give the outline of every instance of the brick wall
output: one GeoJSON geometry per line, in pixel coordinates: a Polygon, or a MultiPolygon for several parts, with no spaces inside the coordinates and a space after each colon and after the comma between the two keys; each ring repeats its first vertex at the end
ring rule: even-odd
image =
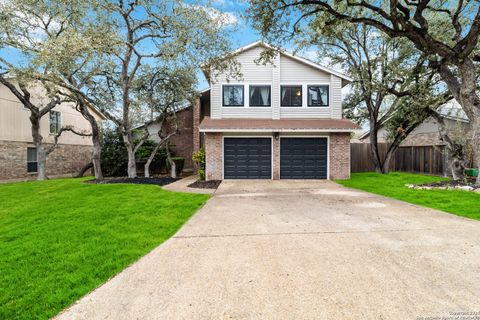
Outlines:
{"type": "Polygon", "coordinates": [[[222,180],[222,133],[207,133],[205,136],[206,165],[206,180],[222,180]]]}
{"type": "MultiPolygon", "coordinates": [[[[76,175],[81,168],[91,160],[92,147],[83,145],[58,145],[56,149],[47,157],[47,175],[51,177],[68,176],[76,175]]],[[[0,180],[17,180],[36,179],[36,173],[27,173],[27,147],[34,147],[32,143],[4,141],[0,141],[0,180]]]]}
{"type": "MultiPolygon", "coordinates": [[[[171,149],[174,154],[181,157],[185,158],[184,170],[193,170],[192,154],[194,149],[194,143],[195,131],[198,131],[194,127],[194,108],[190,107],[179,111],[176,116],[178,125],[179,133],[171,137],[170,141],[172,146],[171,149]]],[[[167,123],[165,130],[167,132],[171,132],[171,128],[169,128],[167,123]]]]}
{"type": "Polygon", "coordinates": [[[273,143],[273,157],[272,161],[273,161],[272,165],[273,169],[273,176],[272,178],[276,180],[281,178],[280,177],[280,139],[276,139],[274,138],[272,139],[273,143]]]}
{"type": "Polygon", "coordinates": [[[350,133],[331,133],[330,136],[330,179],[348,179],[350,176],[350,133]]]}

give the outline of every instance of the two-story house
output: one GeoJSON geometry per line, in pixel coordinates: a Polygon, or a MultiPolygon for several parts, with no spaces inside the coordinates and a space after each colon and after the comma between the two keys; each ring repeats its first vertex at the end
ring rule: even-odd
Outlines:
{"type": "MultiPolygon", "coordinates": [[[[29,119],[30,111],[4,86],[0,84],[0,180],[20,180],[35,179],[37,172],[37,154],[35,146],[32,142],[31,124],[29,119]]],[[[77,173],[83,166],[91,161],[92,153],[92,142],[90,137],[79,136],[69,132],[64,132],[59,139],[57,147],[47,158],[47,174],[51,177],[71,176],[77,173]]],[[[77,131],[90,132],[90,124],[75,108],[72,103],[61,103],[41,119],[40,132],[47,145],[54,142],[54,137],[63,126],[73,126],[77,131]]],[[[38,105],[45,104],[49,101],[39,88],[30,88],[32,102],[38,105]]],[[[100,121],[105,120],[104,116],[96,110],[91,110],[93,115],[100,121]]]]}
{"type": "MultiPolygon", "coordinates": [[[[194,148],[204,144],[206,153],[206,180],[237,179],[345,179],[350,177],[350,142],[351,132],[357,129],[357,125],[346,119],[342,119],[342,88],[353,80],[338,72],[286,52],[278,51],[272,62],[265,65],[256,63],[261,53],[268,45],[261,42],[256,42],[234,51],[236,59],[240,65],[242,75],[241,80],[228,78],[226,74],[219,74],[210,81],[210,88],[202,93],[201,101],[196,107],[194,114],[194,124],[199,123],[198,134],[194,129],[194,148]]],[[[203,70],[206,76],[215,72],[215,70],[203,70]]]]}

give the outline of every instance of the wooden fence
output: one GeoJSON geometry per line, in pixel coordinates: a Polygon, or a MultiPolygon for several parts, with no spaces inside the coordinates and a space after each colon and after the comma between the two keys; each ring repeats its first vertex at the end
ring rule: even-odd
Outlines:
{"type": "MultiPolygon", "coordinates": [[[[390,171],[398,171],[438,175],[447,175],[447,158],[445,153],[444,146],[414,146],[412,147],[399,147],[391,159],[389,167],[390,171]]],[[[373,164],[369,143],[351,143],[351,172],[360,172],[375,171],[373,164]]],[[[382,159],[384,158],[388,147],[388,143],[379,143],[379,152],[382,159]]]]}

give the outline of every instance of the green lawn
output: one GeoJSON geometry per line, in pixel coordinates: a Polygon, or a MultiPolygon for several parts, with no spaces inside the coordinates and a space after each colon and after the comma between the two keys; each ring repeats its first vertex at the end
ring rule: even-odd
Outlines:
{"type": "Polygon", "coordinates": [[[98,185],[82,183],[85,179],[62,179],[42,182],[31,182],[0,184],[0,319],[46,319],[53,316],[151,250],[174,234],[210,197],[205,195],[176,193],[163,190],[157,186],[116,184],[98,185]]]}
{"type": "Polygon", "coordinates": [[[351,179],[336,181],[345,186],[366,191],[420,205],[444,211],[473,219],[480,220],[480,210],[478,205],[480,202],[480,194],[472,192],[457,190],[417,190],[406,187],[405,184],[412,184],[425,183],[445,180],[445,178],[407,173],[394,172],[386,175],[374,173],[353,173],[351,179]]]}

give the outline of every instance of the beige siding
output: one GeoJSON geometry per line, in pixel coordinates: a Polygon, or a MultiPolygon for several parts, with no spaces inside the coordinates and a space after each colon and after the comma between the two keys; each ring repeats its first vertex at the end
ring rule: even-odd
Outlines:
{"type": "Polygon", "coordinates": [[[228,79],[223,75],[217,75],[215,82],[211,84],[211,115],[212,119],[231,118],[269,118],[273,119],[286,118],[342,118],[342,82],[341,78],[303,63],[285,55],[281,54],[274,59],[273,64],[261,65],[255,63],[263,49],[259,47],[255,47],[238,54],[237,59],[241,66],[242,79],[228,79]],[[280,86],[289,84],[296,85],[302,85],[303,91],[303,106],[290,108],[286,107],[280,107],[280,86]],[[271,107],[249,107],[249,88],[250,84],[266,84],[271,85],[271,107]],[[226,84],[244,84],[244,107],[222,107],[222,87],[226,84]],[[323,107],[307,107],[307,85],[321,85],[329,85],[329,106],[323,107]]]}
{"type": "Polygon", "coordinates": [[[332,118],[337,119],[341,119],[342,117],[342,79],[332,74],[331,79],[331,95],[330,99],[332,107],[332,118]]]}
{"type": "MultiPolygon", "coordinates": [[[[0,140],[9,141],[30,142],[32,141],[30,120],[29,119],[30,111],[21,104],[5,86],[0,85],[0,140]]],[[[65,103],[53,108],[61,113],[61,122],[62,126],[73,125],[77,130],[90,132],[90,126],[80,113],[76,111],[72,104],[65,103]]],[[[70,132],[64,132],[58,142],[62,144],[83,145],[91,145],[91,138],[78,136],[70,132]]],[[[46,143],[53,142],[53,136],[49,134],[49,116],[48,114],[41,118],[41,133],[46,143]]],[[[32,102],[38,105],[45,104],[49,101],[41,95],[41,91],[37,89],[32,89],[32,102]]]]}
{"type": "Polygon", "coordinates": [[[323,83],[330,84],[330,74],[326,72],[321,71],[282,54],[281,59],[281,77],[280,79],[282,83],[297,82],[309,82],[313,84],[323,83]]]}

